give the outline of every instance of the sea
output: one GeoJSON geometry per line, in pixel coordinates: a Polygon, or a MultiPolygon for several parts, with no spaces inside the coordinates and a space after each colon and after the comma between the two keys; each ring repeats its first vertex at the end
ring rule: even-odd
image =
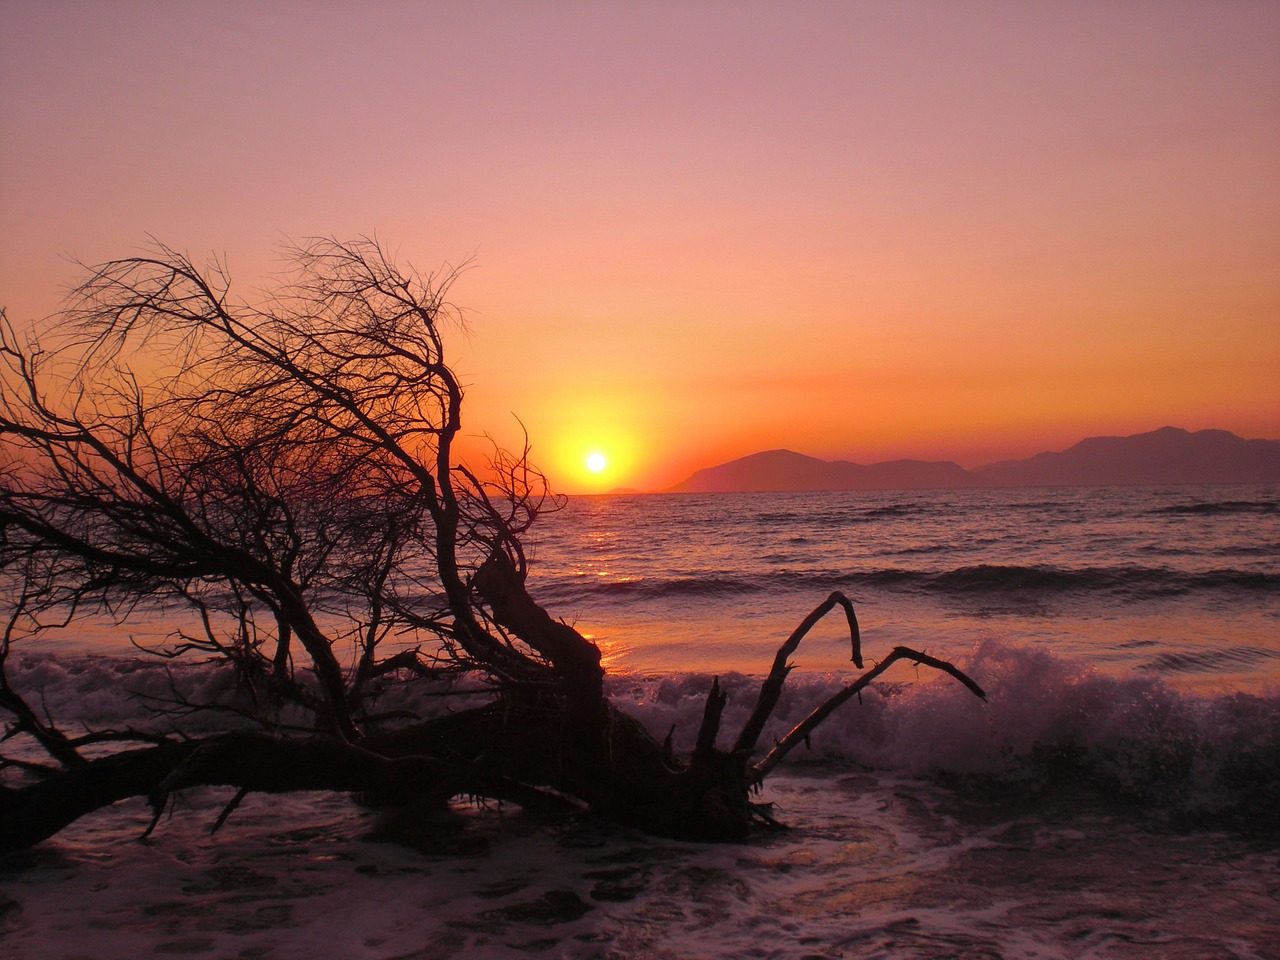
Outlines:
{"type": "MultiPolygon", "coordinates": [[[[231,790],[188,791],[144,840],[151,811],[138,800],[92,816],[34,849],[0,860],[0,960],[190,956],[266,960],[359,957],[399,960],[457,957],[688,960],[695,958],[1280,958],[1280,486],[581,496],[540,520],[529,540],[532,596],[601,646],[614,701],[680,748],[690,748],[713,676],[728,693],[722,747],[744,720],[780,643],[835,590],[853,601],[868,667],[900,645],[953,661],[985,688],[986,702],[930,668],[901,663],[833,715],[766,780],[759,795],[783,826],[735,844],[700,844],[650,837],[590,816],[555,816],[461,798],[447,817],[409,830],[334,794],[251,796],[213,833],[231,790]]],[[[116,631],[74,628],[19,655],[11,676],[53,713],[93,729],[139,722],[139,694],[160,694],[168,680],[116,631]]],[[[766,743],[779,737],[859,674],[839,607],[802,639],[766,743]]],[[[183,681],[215,687],[221,677],[193,664],[183,681]]]]}

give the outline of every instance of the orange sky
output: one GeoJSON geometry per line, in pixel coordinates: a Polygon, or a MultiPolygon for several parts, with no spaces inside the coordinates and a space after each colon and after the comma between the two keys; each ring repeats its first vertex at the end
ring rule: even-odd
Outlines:
{"type": "Polygon", "coordinates": [[[135,252],[150,234],[193,254],[222,253],[246,289],[263,277],[281,238],[374,233],[420,268],[473,260],[452,291],[471,328],[456,339],[455,363],[471,386],[466,426],[512,443],[525,423],[536,455],[560,489],[665,488],[699,467],[772,447],[866,462],[898,456],[955,459],[965,465],[1063,447],[1087,435],[1180,426],[1280,438],[1280,5],[1273,2],[1127,2],[579,3],[39,2],[0,1],[0,301],[17,322],[49,314],[76,273],[67,256],[94,262],[135,252]],[[585,471],[585,456],[597,448],[610,462],[597,476],[585,471]]]}

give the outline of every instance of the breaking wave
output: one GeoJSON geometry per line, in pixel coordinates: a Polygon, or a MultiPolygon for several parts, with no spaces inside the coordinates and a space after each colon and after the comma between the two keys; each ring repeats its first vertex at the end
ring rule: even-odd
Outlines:
{"type": "Polygon", "coordinates": [[[793,572],[784,567],[785,557],[770,555],[765,561],[781,568],[752,576],[657,576],[616,579],[583,575],[540,578],[537,585],[539,596],[560,600],[611,598],[711,597],[772,591],[815,591],[862,588],[907,590],[919,593],[946,595],[1107,594],[1122,598],[1162,597],[1227,591],[1266,592],[1280,588],[1280,574],[1257,571],[1226,569],[1190,572],[1161,567],[1125,566],[1070,569],[1048,565],[974,564],[946,570],[924,570],[901,567],[885,567],[855,572],[830,570],[793,572]]]}
{"type": "Polygon", "coordinates": [[[917,503],[895,503],[875,506],[851,506],[834,510],[799,510],[763,511],[750,516],[750,521],[766,527],[779,526],[804,525],[838,526],[917,517],[928,515],[930,511],[928,505],[917,503]]]}
{"type": "Polygon", "coordinates": [[[1170,505],[1155,509],[1152,514],[1192,515],[1238,514],[1239,513],[1272,514],[1280,513],[1280,502],[1272,500],[1261,501],[1251,500],[1230,500],[1228,501],[1212,501],[1170,505]]]}
{"type": "MultiPolygon", "coordinates": [[[[951,679],[903,665],[823,724],[787,761],[835,775],[853,766],[903,775],[999,783],[1022,796],[1066,785],[1103,797],[1125,799],[1184,821],[1256,830],[1275,829],[1274,811],[1280,808],[1280,693],[1198,695],[1175,691],[1160,676],[1185,666],[1176,655],[1161,652],[1144,672],[1112,677],[1047,653],[988,639],[959,663],[989,694],[984,704],[951,679]]],[[[176,688],[192,699],[224,699],[235,694],[230,672],[207,664],[169,666],[120,658],[30,653],[9,666],[13,685],[32,692],[53,717],[70,718],[87,729],[136,725],[147,721],[147,708],[170,697],[176,688]]],[[[674,728],[677,749],[691,750],[712,677],[699,674],[621,675],[608,678],[609,696],[661,738],[674,728]]],[[[772,743],[851,678],[795,672],[789,680],[761,744],[772,743]]],[[[755,702],[760,678],[732,673],[719,679],[730,698],[723,717],[721,747],[740,729],[755,702]]],[[[427,714],[439,709],[440,699],[403,684],[383,706],[427,714]]],[[[1267,652],[1244,650],[1235,656],[1268,656],[1267,652]]]]}
{"type": "MultiPolygon", "coordinates": [[[[793,752],[791,759],[812,765],[848,764],[901,774],[1000,783],[1025,795],[1066,785],[1108,798],[1129,801],[1184,822],[1258,830],[1277,830],[1274,811],[1280,808],[1280,692],[1203,696],[1174,691],[1154,672],[1118,677],[1104,675],[1049,654],[991,640],[981,643],[960,665],[986,689],[989,702],[983,703],[947,677],[875,685],[812,734],[810,749],[793,752]]],[[[614,681],[614,691],[641,720],[662,734],[674,725],[688,750],[711,678],[688,676],[614,681]]],[[[763,743],[782,735],[842,684],[835,677],[806,677],[793,674],[763,743]]],[[[720,677],[730,697],[723,728],[732,731],[745,720],[758,688],[754,677],[720,677]]]]}

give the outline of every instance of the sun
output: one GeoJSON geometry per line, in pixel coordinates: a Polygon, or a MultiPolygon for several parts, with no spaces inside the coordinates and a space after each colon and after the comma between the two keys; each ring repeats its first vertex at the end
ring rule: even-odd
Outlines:
{"type": "Polygon", "coordinates": [[[590,453],[586,458],[585,463],[587,469],[592,473],[598,474],[606,468],[607,464],[607,460],[603,453],[597,452],[590,453]]]}

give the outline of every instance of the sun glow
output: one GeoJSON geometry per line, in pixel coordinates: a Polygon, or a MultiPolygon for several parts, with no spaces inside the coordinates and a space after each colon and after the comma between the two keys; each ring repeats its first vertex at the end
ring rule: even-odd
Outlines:
{"type": "Polygon", "coordinates": [[[574,397],[563,411],[552,408],[549,416],[545,414],[530,424],[530,433],[534,435],[539,428],[546,438],[534,453],[534,459],[545,472],[552,489],[563,494],[595,494],[632,487],[637,466],[642,461],[634,427],[612,409],[594,409],[584,414],[584,408],[605,406],[609,401],[601,397],[587,398],[574,397]]]}

